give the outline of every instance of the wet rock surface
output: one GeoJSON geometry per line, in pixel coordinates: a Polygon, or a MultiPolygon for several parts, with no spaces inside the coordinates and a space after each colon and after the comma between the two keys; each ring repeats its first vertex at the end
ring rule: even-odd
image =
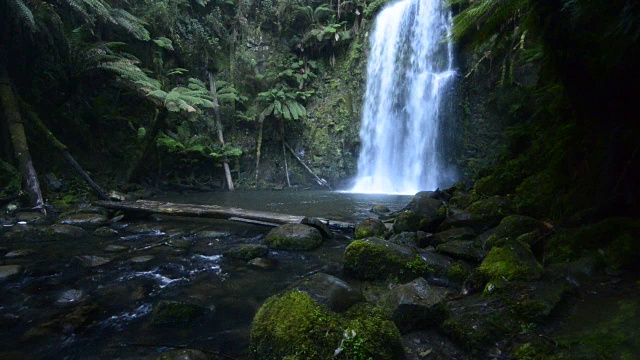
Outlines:
{"type": "Polygon", "coordinates": [[[319,247],[322,242],[322,236],[320,232],[313,227],[301,224],[286,224],[277,227],[270,231],[262,242],[262,244],[278,250],[292,250],[296,251],[301,250],[311,250],[319,247]]]}
{"type": "Polygon", "coordinates": [[[336,277],[322,273],[317,273],[293,285],[293,289],[307,293],[313,299],[319,304],[326,306],[331,310],[337,312],[344,312],[357,303],[365,301],[363,294],[358,290],[354,288],[346,282],[336,277]]]}

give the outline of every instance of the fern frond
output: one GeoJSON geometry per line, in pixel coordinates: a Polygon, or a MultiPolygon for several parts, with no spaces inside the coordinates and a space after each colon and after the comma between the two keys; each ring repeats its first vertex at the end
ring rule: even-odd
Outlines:
{"type": "Polygon", "coordinates": [[[150,40],[150,35],[147,29],[145,28],[146,22],[124,10],[119,8],[115,8],[110,10],[110,14],[117,24],[125,29],[130,34],[137,39],[142,41],[146,41],[150,40]]]}
{"type": "Polygon", "coordinates": [[[37,31],[36,30],[36,25],[33,13],[29,7],[21,0],[9,0],[8,2],[9,8],[13,11],[13,16],[21,20],[22,24],[23,24],[33,32],[37,31]]]}

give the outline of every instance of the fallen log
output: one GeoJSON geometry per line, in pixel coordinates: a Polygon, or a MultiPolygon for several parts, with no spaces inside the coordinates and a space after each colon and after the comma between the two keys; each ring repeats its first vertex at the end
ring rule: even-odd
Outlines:
{"type": "MultiPolygon", "coordinates": [[[[142,200],[135,201],[125,201],[121,202],[105,201],[98,201],[94,202],[95,205],[110,209],[136,213],[157,214],[191,217],[199,217],[223,219],[234,221],[251,222],[257,224],[266,225],[294,223],[301,223],[305,216],[292,215],[276,213],[213,205],[182,204],[156,201],[142,200]]],[[[353,229],[355,224],[351,223],[320,218],[320,220],[332,229],[343,230],[353,229]]]]}

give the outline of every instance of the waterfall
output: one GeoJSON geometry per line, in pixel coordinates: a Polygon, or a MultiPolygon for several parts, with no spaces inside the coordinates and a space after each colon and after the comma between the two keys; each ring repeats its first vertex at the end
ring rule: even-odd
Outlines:
{"type": "Polygon", "coordinates": [[[443,163],[440,137],[442,121],[440,112],[443,95],[449,87],[455,73],[452,69],[452,45],[446,40],[451,28],[451,14],[443,0],[401,0],[386,7],[377,16],[373,30],[370,34],[370,50],[367,68],[367,86],[360,134],[362,147],[358,162],[358,174],[352,192],[413,194],[422,190],[434,190],[439,186],[448,185],[453,182],[452,176],[443,163]]]}

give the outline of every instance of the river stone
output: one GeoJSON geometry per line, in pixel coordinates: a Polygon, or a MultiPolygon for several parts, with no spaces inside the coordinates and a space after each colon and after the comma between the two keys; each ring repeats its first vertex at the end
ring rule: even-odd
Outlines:
{"type": "Polygon", "coordinates": [[[22,267],[18,265],[2,265],[4,266],[0,266],[0,281],[3,281],[8,280],[22,272],[22,267]]]}
{"type": "Polygon", "coordinates": [[[210,358],[205,353],[200,350],[194,349],[178,349],[176,350],[172,350],[164,352],[157,357],[154,358],[154,360],[207,360],[210,358]]]}
{"type": "Polygon", "coordinates": [[[86,255],[84,256],[76,256],[75,259],[77,259],[83,267],[89,268],[96,267],[107,264],[107,263],[112,262],[110,258],[95,256],[90,256],[86,255]]]}
{"type": "Polygon", "coordinates": [[[333,238],[333,234],[329,227],[323,222],[316,218],[312,218],[306,217],[301,220],[301,224],[303,224],[314,227],[315,228],[319,231],[323,237],[324,238],[329,239],[333,238]]]}
{"type": "Polygon", "coordinates": [[[127,250],[128,248],[129,247],[119,245],[115,245],[111,244],[113,245],[108,245],[104,250],[105,252],[114,253],[123,252],[127,250]]]}
{"type": "Polygon", "coordinates": [[[369,218],[362,221],[355,226],[354,235],[354,240],[363,239],[371,237],[384,237],[387,231],[387,229],[384,223],[377,219],[369,218]]]}
{"type": "Polygon", "coordinates": [[[366,301],[362,293],[354,288],[344,281],[336,277],[323,273],[317,273],[302,280],[293,286],[293,289],[305,292],[313,299],[320,304],[326,306],[331,310],[337,312],[344,312],[357,303],[366,301]]]}
{"type": "Polygon", "coordinates": [[[37,212],[19,212],[17,215],[17,221],[21,222],[25,222],[31,224],[43,224],[46,220],[46,216],[41,213],[37,212]]]}
{"type": "Polygon", "coordinates": [[[74,303],[80,301],[84,294],[83,291],[75,289],[71,289],[66,291],[62,293],[56,301],[56,303],[61,304],[67,304],[74,303]]]}
{"type": "Polygon", "coordinates": [[[477,201],[472,204],[466,209],[471,216],[473,223],[472,227],[485,230],[498,225],[505,216],[512,214],[513,211],[509,208],[507,201],[502,196],[493,196],[488,198],[477,201]]]}
{"type": "Polygon", "coordinates": [[[448,293],[447,289],[431,286],[421,277],[409,283],[398,286],[382,297],[382,302],[391,312],[391,318],[401,332],[406,333],[417,328],[433,325],[437,325],[443,321],[447,315],[447,309],[444,302],[448,293]]]}
{"type": "Polygon", "coordinates": [[[428,247],[431,243],[433,238],[433,234],[420,231],[415,232],[402,232],[391,237],[388,241],[393,243],[402,245],[415,246],[421,248],[428,247]]]}
{"type": "Polygon", "coordinates": [[[275,268],[277,264],[277,261],[260,257],[258,257],[249,261],[248,264],[249,265],[266,270],[275,268]]]}
{"type": "Polygon", "coordinates": [[[495,246],[502,246],[509,240],[515,239],[524,234],[534,232],[536,233],[542,230],[543,226],[541,222],[531,217],[518,215],[512,215],[504,218],[496,228],[494,233],[485,241],[485,249],[489,250],[495,246]]]}
{"type": "Polygon", "coordinates": [[[107,227],[101,227],[96,229],[93,233],[95,236],[102,237],[107,237],[116,236],[119,234],[117,230],[107,227]]]}
{"type": "Polygon", "coordinates": [[[386,214],[390,212],[390,210],[386,205],[380,204],[376,204],[371,208],[370,212],[380,215],[382,214],[386,214]]]}
{"type": "Polygon", "coordinates": [[[252,244],[241,244],[233,247],[224,252],[224,256],[226,256],[234,259],[249,260],[266,255],[268,252],[268,247],[264,245],[252,244]]]}
{"type": "Polygon", "coordinates": [[[196,233],[195,236],[199,238],[213,239],[214,238],[223,238],[231,236],[232,235],[228,232],[219,231],[213,230],[203,230],[196,233]]]}
{"type": "Polygon", "coordinates": [[[413,198],[409,204],[404,208],[413,212],[422,217],[433,217],[438,215],[439,209],[442,205],[442,201],[432,198],[435,196],[437,197],[435,192],[429,191],[423,191],[415,194],[413,198]]]}
{"type": "Polygon", "coordinates": [[[474,241],[455,240],[436,246],[437,251],[450,255],[453,257],[468,260],[477,261],[481,261],[485,256],[485,252],[479,248],[474,245],[474,241]]]}
{"type": "Polygon", "coordinates": [[[371,238],[364,240],[355,240],[345,249],[344,260],[344,274],[358,279],[369,280],[383,279],[391,275],[397,275],[405,271],[407,264],[415,260],[416,254],[412,247],[394,244],[384,240],[376,238],[371,238]]]}
{"type": "Polygon", "coordinates": [[[444,255],[431,251],[420,251],[419,255],[433,272],[435,276],[436,275],[442,277],[448,275],[451,268],[454,264],[454,260],[444,255]]]}
{"type": "Polygon", "coordinates": [[[162,300],[154,304],[152,314],[152,324],[170,324],[191,322],[198,317],[203,314],[204,310],[202,307],[192,304],[170,301],[162,300]]]}
{"type": "Polygon", "coordinates": [[[421,217],[412,211],[405,210],[397,215],[393,223],[393,232],[397,234],[403,232],[414,232],[421,228],[421,217]]]}
{"type": "Polygon", "coordinates": [[[30,249],[17,249],[19,250],[14,250],[6,254],[5,253],[5,257],[10,258],[15,258],[28,256],[33,254],[37,251],[30,249]]]}
{"type": "Polygon", "coordinates": [[[54,224],[49,227],[48,233],[53,237],[61,240],[74,238],[78,238],[83,236],[86,234],[85,230],[80,227],[72,225],[54,224]]]}
{"type": "Polygon", "coordinates": [[[128,260],[131,262],[134,263],[145,263],[155,259],[155,256],[153,255],[143,255],[135,257],[134,257],[128,260]]]}
{"type": "Polygon", "coordinates": [[[75,332],[80,332],[95,322],[102,312],[100,307],[95,304],[87,304],[74,307],[71,312],[64,314],[53,320],[35,326],[27,331],[21,338],[22,341],[27,342],[39,338],[46,338],[55,335],[60,335],[64,333],[75,332]]]}
{"type": "Polygon", "coordinates": [[[472,240],[476,236],[474,231],[472,229],[465,227],[461,228],[454,228],[440,232],[436,233],[434,236],[434,246],[436,246],[448,242],[456,240],[472,240]]]}
{"type": "Polygon", "coordinates": [[[109,220],[106,216],[100,214],[84,213],[80,213],[76,214],[72,214],[63,216],[58,220],[58,224],[69,225],[84,227],[96,227],[108,224],[109,220]]]}
{"type": "Polygon", "coordinates": [[[298,250],[311,250],[319,247],[322,242],[322,236],[318,230],[310,226],[301,224],[284,224],[272,229],[267,235],[263,241],[262,244],[274,249],[281,250],[295,251],[298,250]]]}

